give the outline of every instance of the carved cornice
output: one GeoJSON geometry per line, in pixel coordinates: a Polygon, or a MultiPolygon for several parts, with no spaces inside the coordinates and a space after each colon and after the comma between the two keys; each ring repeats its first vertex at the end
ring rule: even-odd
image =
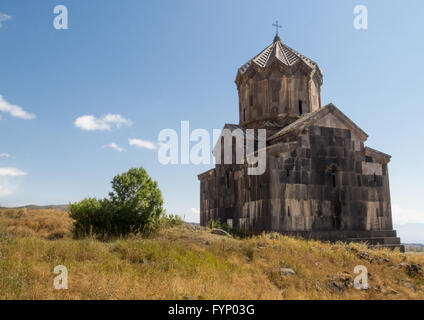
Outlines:
{"type": "Polygon", "coordinates": [[[263,68],[254,63],[250,64],[248,68],[242,73],[239,71],[236,78],[235,82],[237,86],[238,90],[240,90],[240,87],[249,80],[253,78],[258,74],[265,79],[269,79],[269,78],[273,72],[277,71],[281,73],[282,77],[285,76],[289,77],[289,78],[298,72],[306,76],[310,76],[312,80],[315,76],[315,78],[321,87],[322,83],[322,79],[320,76],[320,72],[316,72],[316,69],[312,68],[302,60],[298,60],[294,65],[289,66],[277,59],[276,59],[267,66],[263,68]]]}

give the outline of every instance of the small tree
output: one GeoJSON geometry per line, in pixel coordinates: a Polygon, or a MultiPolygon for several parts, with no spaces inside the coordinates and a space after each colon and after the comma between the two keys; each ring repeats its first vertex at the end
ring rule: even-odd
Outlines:
{"type": "Polygon", "coordinates": [[[160,218],[164,214],[162,194],[158,187],[157,182],[153,181],[143,167],[130,169],[128,172],[115,176],[111,182],[113,191],[109,194],[111,203],[116,213],[116,225],[120,234],[124,234],[129,233],[131,228],[134,231],[148,232],[156,228],[160,218]]]}

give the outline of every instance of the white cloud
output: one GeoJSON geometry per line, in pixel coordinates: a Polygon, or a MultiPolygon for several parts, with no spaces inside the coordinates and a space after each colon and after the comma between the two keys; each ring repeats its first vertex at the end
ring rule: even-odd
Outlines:
{"type": "Polygon", "coordinates": [[[154,150],[158,148],[156,146],[153,142],[145,140],[137,139],[129,139],[129,144],[132,146],[140,147],[141,148],[145,148],[150,150],[154,150]]]}
{"type": "Polygon", "coordinates": [[[184,217],[183,217],[186,222],[200,223],[200,210],[197,208],[190,208],[189,210],[185,212],[184,217]]]}
{"type": "Polygon", "coordinates": [[[7,153],[0,153],[0,158],[15,158],[13,156],[7,153]]]}
{"type": "Polygon", "coordinates": [[[12,177],[25,176],[26,174],[25,172],[17,168],[13,167],[0,167],[0,176],[4,177],[9,176],[7,177],[12,177]]]}
{"type": "Polygon", "coordinates": [[[16,177],[25,176],[26,174],[25,172],[17,168],[13,167],[0,167],[0,197],[8,196],[12,194],[13,194],[16,189],[16,185],[11,183],[11,180],[16,177]]]}
{"type": "Polygon", "coordinates": [[[18,118],[26,120],[30,120],[36,118],[36,115],[28,112],[24,110],[20,107],[16,105],[11,104],[5,100],[4,99],[2,95],[0,95],[0,112],[3,112],[8,113],[12,116],[18,118]]]}
{"type": "Polygon", "coordinates": [[[424,223],[424,211],[419,211],[412,209],[403,208],[397,204],[393,204],[392,209],[393,223],[401,225],[401,224],[416,223],[424,223]]]}
{"type": "Polygon", "coordinates": [[[86,115],[79,117],[75,120],[74,125],[79,128],[86,131],[93,131],[97,130],[102,131],[109,131],[114,127],[119,128],[124,125],[128,126],[132,125],[132,122],[118,114],[108,114],[102,118],[97,118],[92,115],[86,115]]]}
{"type": "Polygon", "coordinates": [[[123,152],[126,151],[124,148],[120,147],[117,143],[113,142],[109,144],[104,146],[106,148],[108,148],[113,149],[119,152],[123,152]]]}
{"type": "Polygon", "coordinates": [[[15,187],[11,185],[10,185],[9,181],[0,178],[0,197],[3,197],[8,196],[14,193],[15,189],[15,187]]]}
{"type": "Polygon", "coordinates": [[[12,17],[6,14],[2,13],[0,13],[0,29],[3,25],[2,23],[8,20],[11,20],[12,18],[12,17]]]}

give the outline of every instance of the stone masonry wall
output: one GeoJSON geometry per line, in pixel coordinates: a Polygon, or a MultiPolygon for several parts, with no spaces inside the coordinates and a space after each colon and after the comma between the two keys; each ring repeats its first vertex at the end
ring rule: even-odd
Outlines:
{"type": "Polygon", "coordinates": [[[392,230],[389,186],[387,165],[366,154],[363,143],[347,128],[334,128],[323,126],[311,126],[298,136],[288,137],[278,143],[298,142],[295,150],[270,153],[267,157],[267,172],[260,176],[248,176],[245,166],[239,165],[219,165],[201,176],[201,224],[205,226],[210,219],[219,220],[236,228],[257,232],[264,230],[284,232],[341,232],[336,238],[345,238],[342,232],[352,231],[392,230]]]}

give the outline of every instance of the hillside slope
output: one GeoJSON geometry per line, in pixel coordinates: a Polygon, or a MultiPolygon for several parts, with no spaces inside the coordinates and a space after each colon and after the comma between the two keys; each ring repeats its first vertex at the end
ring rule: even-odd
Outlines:
{"type": "Polygon", "coordinates": [[[68,205],[47,205],[43,206],[37,205],[28,205],[24,206],[16,207],[12,208],[4,207],[0,207],[0,210],[11,210],[18,209],[37,210],[54,210],[67,211],[68,209],[68,205]]]}
{"type": "Polygon", "coordinates": [[[22,235],[15,228],[8,231],[4,214],[0,212],[0,259],[0,299],[420,299],[424,298],[424,279],[419,264],[424,263],[424,255],[416,253],[403,254],[386,250],[369,250],[365,246],[356,244],[330,244],[313,241],[307,241],[271,234],[245,239],[238,239],[212,234],[209,230],[191,226],[176,227],[162,230],[152,238],[144,239],[135,237],[105,242],[90,239],[74,240],[65,232],[63,239],[49,240],[49,236],[40,236],[36,234],[22,235]],[[369,271],[369,290],[357,290],[353,287],[354,267],[363,264],[369,271]],[[66,266],[69,273],[68,290],[53,290],[54,268],[57,264],[66,266]]]}

